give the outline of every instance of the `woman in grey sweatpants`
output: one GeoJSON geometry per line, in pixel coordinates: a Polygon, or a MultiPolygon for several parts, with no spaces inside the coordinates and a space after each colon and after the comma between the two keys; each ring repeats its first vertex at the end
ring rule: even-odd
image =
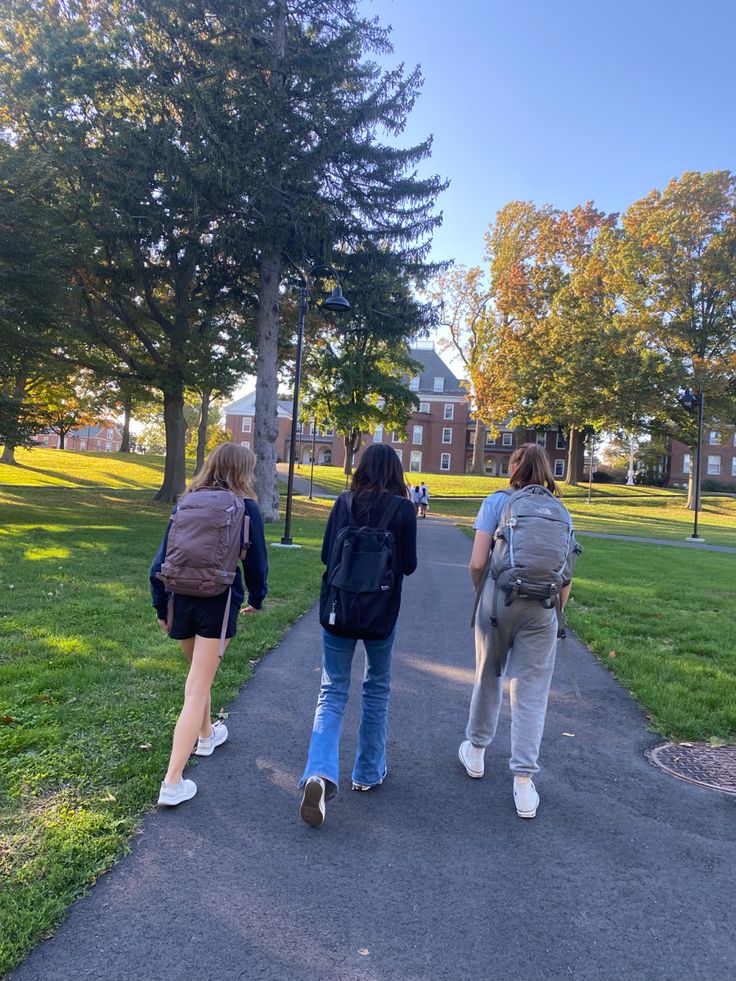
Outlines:
{"type": "MultiPolygon", "coordinates": [[[[484,751],[495,736],[502,701],[505,676],[510,679],[511,733],[511,751],[510,768],[514,776],[514,798],[517,814],[524,818],[535,818],[540,799],[531,776],[539,771],[538,759],[555,659],[558,623],[555,609],[547,609],[540,601],[518,598],[507,607],[502,600],[494,604],[495,583],[490,578],[485,583],[475,618],[476,675],[465,739],[459,749],[459,758],[469,776],[477,779],[484,776],[484,751]],[[494,615],[498,625],[490,626],[494,615]]],[[[469,568],[474,587],[478,588],[487,570],[494,534],[509,496],[508,492],[498,491],[484,500],[474,525],[475,539],[469,568]]],[[[514,490],[534,484],[546,487],[553,493],[558,493],[547,455],[537,444],[522,444],[510,459],[510,484],[514,490]]],[[[569,582],[562,589],[562,605],[566,602],[570,589],[569,582]]]]}

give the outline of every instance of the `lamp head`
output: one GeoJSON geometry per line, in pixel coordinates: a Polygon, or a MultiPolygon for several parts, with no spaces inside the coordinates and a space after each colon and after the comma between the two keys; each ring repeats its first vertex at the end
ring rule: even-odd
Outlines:
{"type": "Polygon", "coordinates": [[[340,287],[336,286],[329,297],[320,304],[321,308],[331,312],[344,313],[351,311],[351,306],[349,302],[344,296],[340,287]]]}
{"type": "Polygon", "coordinates": [[[691,413],[698,403],[698,398],[692,392],[690,388],[687,388],[683,394],[678,400],[685,410],[691,413]]]}

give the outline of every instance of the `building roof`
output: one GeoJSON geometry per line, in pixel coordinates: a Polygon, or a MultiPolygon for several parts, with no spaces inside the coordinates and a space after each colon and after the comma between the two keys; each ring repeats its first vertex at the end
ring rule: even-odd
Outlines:
{"type": "Polygon", "coordinates": [[[410,358],[421,363],[422,367],[419,377],[418,393],[437,395],[441,394],[466,395],[465,391],[459,380],[434,349],[414,348],[409,350],[410,358]],[[434,382],[437,377],[443,377],[443,387],[441,392],[436,391],[434,382]]]}
{"type": "MultiPolygon", "coordinates": [[[[225,407],[225,413],[235,415],[255,415],[256,395],[255,391],[253,391],[225,407]]],[[[292,412],[292,401],[279,399],[277,402],[277,416],[291,418],[292,412]]]]}
{"type": "Polygon", "coordinates": [[[115,422],[109,421],[102,421],[93,426],[88,426],[71,431],[66,435],[81,438],[91,438],[100,437],[103,431],[112,430],[118,435],[120,431],[118,426],[115,422]]]}

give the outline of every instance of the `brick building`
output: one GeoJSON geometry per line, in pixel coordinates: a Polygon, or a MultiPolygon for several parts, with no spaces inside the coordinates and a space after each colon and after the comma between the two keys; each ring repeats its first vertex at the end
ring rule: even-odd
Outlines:
{"type": "MultiPolygon", "coordinates": [[[[736,430],[732,427],[719,426],[716,422],[704,426],[701,450],[701,482],[712,481],[736,488],[736,430]]],[[[693,449],[678,441],[673,439],[670,451],[669,474],[669,486],[686,487],[689,481],[690,472],[695,470],[695,455],[693,449]]]]}
{"type": "MultiPolygon", "coordinates": [[[[64,449],[73,451],[118,452],[122,442],[122,433],[116,424],[108,420],[104,420],[95,425],[84,427],[66,434],[64,449]]],[[[60,438],[56,433],[48,431],[35,436],[35,442],[39,445],[49,448],[59,448],[60,438]]]]}
{"type": "MultiPolygon", "coordinates": [[[[418,410],[412,413],[407,426],[407,438],[379,427],[376,431],[363,435],[353,461],[357,464],[365,447],[375,442],[387,443],[396,451],[406,472],[465,474],[471,467],[475,421],[470,419],[470,408],[465,387],[433,348],[418,348],[410,350],[410,356],[422,366],[420,372],[409,381],[409,387],[419,400],[418,410]]],[[[520,442],[537,442],[547,449],[556,477],[564,479],[567,460],[567,444],[562,433],[555,431],[526,430],[523,435],[509,425],[503,425],[498,439],[486,434],[484,461],[485,473],[490,476],[507,476],[510,455],[520,442]]],[[[298,424],[297,460],[307,464],[311,461],[313,444],[315,463],[343,468],[345,460],[344,440],[330,428],[318,429],[313,438],[311,422],[298,424]]],[[[251,393],[226,407],[226,427],[235,441],[252,448],[255,419],[255,393],[251,393]]],[[[289,460],[292,404],[290,400],[279,400],[277,416],[277,460],[289,460]]],[[[581,444],[578,463],[578,477],[583,478],[583,448],[581,444]]]]}

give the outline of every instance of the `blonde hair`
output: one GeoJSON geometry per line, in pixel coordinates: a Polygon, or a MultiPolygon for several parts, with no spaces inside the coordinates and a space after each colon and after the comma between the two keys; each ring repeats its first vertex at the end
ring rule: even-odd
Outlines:
{"type": "Polygon", "coordinates": [[[191,481],[187,489],[187,494],[202,487],[211,487],[222,486],[245,498],[257,500],[254,486],[255,454],[248,448],[232,442],[227,442],[217,446],[206,459],[201,470],[191,481]]]}
{"type": "Polygon", "coordinates": [[[515,468],[510,478],[510,483],[513,488],[519,489],[531,484],[544,486],[557,496],[562,496],[559,488],[554,479],[548,456],[543,448],[533,443],[524,443],[515,450],[510,459],[510,468],[515,468]]]}

